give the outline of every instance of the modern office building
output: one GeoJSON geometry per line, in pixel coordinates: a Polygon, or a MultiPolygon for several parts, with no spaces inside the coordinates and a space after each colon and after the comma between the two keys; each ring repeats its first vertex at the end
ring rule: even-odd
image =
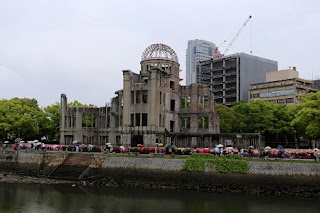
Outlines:
{"type": "Polygon", "coordinates": [[[251,84],[253,84],[266,81],[266,73],[273,71],[278,69],[278,62],[271,60],[243,53],[237,53],[219,58],[218,58],[200,62],[198,70],[197,82],[201,84],[205,84],[210,87],[214,95],[215,103],[231,106],[240,101],[249,101],[248,92],[251,84]]]}
{"type": "Polygon", "coordinates": [[[319,90],[314,87],[314,83],[315,82],[299,78],[299,74],[295,67],[292,69],[283,70],[271,72],[266,73],[266,82],[254,84],[251,84],[249,93],[250,95],[250,100],[258,100],[284,104],[295,104],[302,103],[301,97],[305,97],[308,93],[312,92],[316,92],[319,90]]]}
{"type": "Polygon", "coordinates": [[[143,144],[147,146],[154,146],[156,143],[173,144],[177,146],[185,146],[212,147],[214,142],[217,138],[216,134],[220,133],[219,119],[214,110],[214,101],[210,90],[206,85],[194,84],[183,86],[179,85],[179,66],[178,58],[174,50],[163,44],[154,44],[145,49],[142,55],[141,66],[141,70],[139,74],[128,70],[123,70],[123,89],[114,92],[117,96],[113,98],[110,105],[103,107],[67,107],[67,98],[65,94],[61,94],[61,116],[60,139],[60,144],[71,144],[75,140],[87,143],[103,145],[108,142],[116,145],[135,146],[138,144],[143,144]]]}
{"type": "Polygon", "coordinates": [[[214,52],[216,45],[213,43],[208,41],[196,39],[194,40],[189,40],[188,43],[188,47],[186,50],[186,85],[190,85],[192,83],[196,83],[197,74],[197,67],[199,63],[199,61],[204,61],[213,58],[214,52]]]}

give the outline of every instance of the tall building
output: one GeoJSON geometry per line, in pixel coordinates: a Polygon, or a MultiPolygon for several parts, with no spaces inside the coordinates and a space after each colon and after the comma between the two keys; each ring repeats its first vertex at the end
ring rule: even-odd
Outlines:
{"type": "Polygon", "coordinates": [[[315,82],[299,78],[299,73],[297,72],[295,67],[292,69],[282,70],[271,72],[266,73],[266,82],[254,84],[250,84],[250,100],[255,100],[266,101],[274,103],[289,104],[295,104],[302,103],[301,97],[305,97],[308,93],[312,92],[316,92],[319,90],[314,87],[314,83],[315,82]]]}
{"type": "Polygon", "coordinates": [[[194,40],[189,40],[188,43],[188,47],[186,50],[186,85],[190,85],[192,83],[196,83],[197,74],[197,66],[199,63],[199,61],[204,61],[213,58],[214,52],[216,45],[213,43],[208,41],[196,39],[194,40]]]}
{"type": "Polygon", "coordinates": [[[163,44],[154,44],[145,49],[142,56],[140,73],[135,73],[129,70],[123,70],[123,89],[114,92],[117,96],[112,99],[110,106],[100,107],[67,107],[67,96],[62,93],[61,100],[61,113],[60,144],[72,144],[73,140],[89,143],[103,145],[107,142],[117,145],[134,146],[138,144],[143,144],[147,146],[153,146],[157,143],[169,143],[179,146],[185,146],[212,147],[217,138],[216,134],[220,134],[219,118],[214,109],[214,100],[209,88],[205,85],[193,84],[186,86],[179,85],[179,71],[180,73],[178,58],[174,50],[163,44]]]}
{"type": "Polygon", "coordinates": [[[206,61],[200,62],[198,70],[197,82],[209,86],[213,92],[215,101],[215,103],[231,106],[240,101],[249,101],[248,94],[250,84],[252,84],[266,81],[266,73],[273,71],[278,69],[278,62],[271,60],[247,54],[243,53],[238,53],[206,61]]]}

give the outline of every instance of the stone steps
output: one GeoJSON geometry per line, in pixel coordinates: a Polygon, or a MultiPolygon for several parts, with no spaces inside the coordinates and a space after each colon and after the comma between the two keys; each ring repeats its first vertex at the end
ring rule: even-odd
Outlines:
{"type": "Polygon", "coordinates": [[[74,180],[78,180],[81,175],[88,167],[93,159],[93,155],[91,154],[84,154],[76,153],[78,154],[71,153],[73,154],[69,154],[68,158],[51,173],[48,177],[51,178],[55,179],[74,180]]]}

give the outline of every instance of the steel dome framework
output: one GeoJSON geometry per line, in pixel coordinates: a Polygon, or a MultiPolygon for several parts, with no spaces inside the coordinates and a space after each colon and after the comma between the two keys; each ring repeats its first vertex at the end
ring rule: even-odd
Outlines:
{"type": "Polygon", "coordinates": [[[172,48],[167,45],[159,43],[160,44],[153,44],[146,48],[143,53],[142,56],[142,61],[150,59],[162,59],[171,60],[179,64],[177,55],[176,53],[172,48]]]}

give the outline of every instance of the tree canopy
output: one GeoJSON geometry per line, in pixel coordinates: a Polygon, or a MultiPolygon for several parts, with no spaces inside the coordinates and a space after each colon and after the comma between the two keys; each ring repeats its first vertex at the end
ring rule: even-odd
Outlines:
{"type": "MultiPolygon", "coordinates": [[[[38,139],[42,136],[46,136],[46,138],[50,141],[59,139],[60,118],[61,114],[60,103],[56,102],[57,103],[41,108],[39,107],[36,99],[20,98],[13,98],[9,100],[5,99],[0,100],[0,140],[6,140],[10,139],[21,138],[24,140],[31,140],[38,139]]],[[[87,105],[81,103],[77,101],[73,101],[68,105],[75,106],[94,106],[93,104],[87,105]]]]}
{"type": "Polygon", "coordinates": [[[292,125],[296,127],[299,133],[306,137],[310,139],[319,140],[320,138],[320,91],[316,93],[311,93],[306,96],[303,100],[303,104],[300,105],[297,109],[298,109],[291,123],[292,125]]]}
{"type": "Polygon", "coordinates": [[[220,132],[223,133],[231,133],[235,131],[237,125],[237,121],[236,117],[233,113],[231,108],[228,107],[221,104],[215,104],[215,110],[218,115],[219,115],[220,125],[220,132]]]}
{"type": "Polygon", "coordinates": [[[29,99],[25,98],[21,99],[17,98],[14,98],[10,100],[2,99],[0,102],[0,133],[2,138],[7,138],[11,136],[20,137],[24,138],[29,139],[33,137],[39,133],[39,120],[42,115],[42,110],[38,106],[38,102],[34,99],[29,99]]]}

